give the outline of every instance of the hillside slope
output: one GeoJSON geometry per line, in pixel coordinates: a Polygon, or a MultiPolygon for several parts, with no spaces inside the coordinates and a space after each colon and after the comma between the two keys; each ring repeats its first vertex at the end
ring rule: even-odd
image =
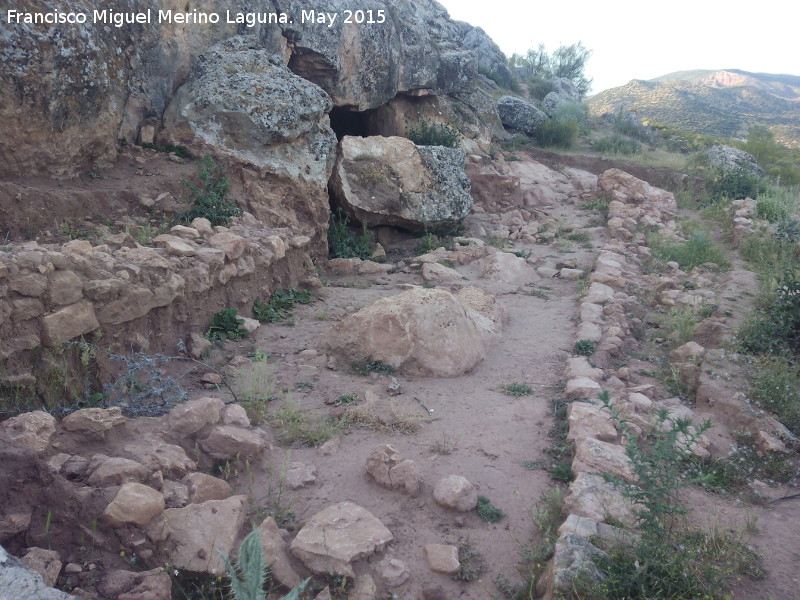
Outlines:
{"type": "Polygon", "coordinates": [[[683,129],[711,135],[743,138],[754,125],[763,125],[773,130],[778,140],[790,146],[800,147],[800,77],[789,75],[775,75],[730,69],[717,71],[705,70],[684,71],[668,74],[649,81],[634,80],[623,86],[604,91],[586,101],[592,114],[616,113],[620,110],[636,110],[641,117],[683,129]]]}

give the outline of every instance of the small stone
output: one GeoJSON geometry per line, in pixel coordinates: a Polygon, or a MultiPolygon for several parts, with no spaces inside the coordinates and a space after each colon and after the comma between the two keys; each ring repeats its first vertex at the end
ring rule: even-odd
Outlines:
{"type": "Polygon", "coordinates": [[[457,573],[460,567],[460,563],[458,559],[458,548],[452,545],[432,544],[428,544],[424,546],[426,558],[430,569],[435,572],[451,575],[457,573]]]}
{"type": "Polygon", "coordinates": [[[204,373],[201,377],[201,382],[208,384],[218,385],[222,383],[222,377],[217,373],[213,372],[204,373]]]}
{"type": "Polygon", "coordinates": [[[378,563],[377,572],[386,585],[390,587],[397,587],[404,584],[410,578],[410,571],[408,567],[403,561],[393,558],[387,557],[378,563]]]}
{"type": "Polygon", "coordinates": [[[189,353],[191,357],[197,360],[201,359],[212,347],[213,345],[211,341],[197,333],[190,334],[188,347],[189,353]]]}
{"type": "Polygon", "coordinates": [[[186,486],[188,494],[188,502],[195,504],[200,504],[209,500],[224,500],[231,496],[232,490],[230,485],[224,480],[202,473],[197,472],[186,475],[181,482],[186,486]]]}
{"type": "Polygon", "coordinates": [[[111,527],[118,528],[128,524],[143,526],[150,522],[154,517],[164,511],[165,505],[163,496],[158,491],[139,483],[130,482],[123,485],[115,497],[102,514],[101,519],[111,527]]]}
{"type": "Polygon", "coordinates": [[[114,428],[125,424],[127,420],[122,414],[121,408],[117,407],[107,409],[97,408],[88,408],[79,410],[64,417],[61,423],[62,427],[68,431],[85,435],[98,440],[104,440],[107,432],[114,428]]]}
{"type": "Polygon", "coordinates": [[[477,506],[478,493],[474,486],[464,477],[456,475],[451,475],[444,478],[437,483],[434,489],[433,495],[436,502],[443,506],[464,512],[472,510],[477,506]]]}
{"type": "Polygon", "coordinates": [[[69,575],[71,574],[75,574],[82,573],[83,569],[82,565],[75,563],[68,563],[64,568],[64,572],[69,575]]]}
{"type": "Polygon", "coordinates": [[[290,463],[286,472],[286,483],[290,489],[295,490],[305,487],[316,482],[316,467],[299,462],[290,463]]]}
{"type": "Polygon", "coordinates": [[[403,390],[402,386],[395,377],[391,377],[391,381],[387,386],[387,391],[389,395],[394,396],[402,394],[403,390]]]}
{"type": "Polygon", "coordinates": [[[62,563],[58,552],[44,549],[36,547],[32,547],[27,550],[21,561],[25,566],[40,574],[48,587],[53,587],[55,584],[62,567],[62,563]]]}

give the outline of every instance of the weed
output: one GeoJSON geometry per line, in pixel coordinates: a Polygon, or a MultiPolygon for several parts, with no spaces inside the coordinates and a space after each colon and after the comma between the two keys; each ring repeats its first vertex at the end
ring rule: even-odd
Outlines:
{"type": "Polygon", "coordinates": [[[359,403],[359,396],[355,393],[340,395],[335,404],[335,406],[346,405],[351,405],[359,403]]]}
{"type": "Polygon", "coordinates": [[[328,231],[328,258],[348,258],[355,257],[368,260],[372,254],[372,239],[366,224],[362,224],[361,234],[354,234],[351,230],[349,218],[340,209],[336,215],[331,212],[328,231]]]}
{"type": "MultiPolygon", "coordinates": [[[[238,559],[233,565],[225,554],[220,552],[227,570],[233,595],[233,600],[264,600],[266,594],[264,589],[267,582],[269,570],[263,556],[258,530],[255,529],[244,538],[239,548],[238,559]]],[[[297,600],[308,584],[309,578],[300,583],[280,600],[297,600]]]]}
{"type": "Polygon", "coordinates": [[[571,461],[568,461],[555,464],[548,469],[550,476],[553,480],[565,483],[571,482],[574,478],[574,474],[571,467],[571,461]]]}
{"type": "Polygon", "coordinates": [[[512,382],[514,383],[507,384],[501,387],[501,390],[504,394],[515,397],[520,397],[529,395],[533,394],[533,390],[528,384],[524,383],[512,382]]]}
{"type": "Polygon", "coordinates": [[[544,300],[549,300],[550,298],[548,292],[553,290],[551,286],[539,285],[535,283],[529,283],[525,286],[533,289],[524,291],[528,295],[534,296],[544,300]]]}
{"type": "Polygon", "coordinates": [[[383,410],[370,403],[365,403],[348,407],[340,421],[342,427],[355,427],[374,430],[392,431],[405,434],[413,434],[419,429],[420,423],[432,420],[429,415],[421,416],[417,413],[398,409],[391,401],[387,410],[383,410]]]}
{"type": "Polygon", "coordinates": [[[189,222],[195,218],[206,218],[214,225],[228,225],[234,217],[239,215],[243,212],[234,201],[224,199],[229,189],[229,182],[225,174],[224,167],[207,154],[198,163],[199,176],[202,183],[200,187],[188,181],[182,181],[183,185],[190,191],[192,206],[188,211],[178,216],[182,221],[189,222]]]}
{"type": "Polygon", "coordinates": [[[663,598],[684,599],[719,598],[720,588],[734,579],[736,572],[759,576],[758,556],[733,536],[716,531],[684,530],[677,519],[687,511],[677,502],[677,490],[688,483],[683,477],[683,457],[688,456],[699,438],[712,425],[708,421],[698,426],[688,419],[671,418],[667,409],[657,410],[655,430],[648,439],[638,437],[621,417],[619,412],[606,401],[606,405],[627,441],[626,450],[635,478],[635,484],[610,476],[606,476],[633,505],[638,528],[638,537],[635,543],[615,544],[606,549],[608,554],[597,559],[596,564],[603,574],[603,580],[590,588],[597,598],[608,600],[663,598]]]}
{"type": "Polygon", "coordinates": [[[248,331],[242,327],[244,321],[237,316],[237,309],[233,308],[227,308],[212,315],[211,324],[205,335],[206,338],[213,341],[218,340],[222,341],[230,339],[242,339],[248,335],[248,331]]]}
{"type": "Polygon", "coordinates": [[[457,129],[448,124],[434,123],[423,120],[407,129],[407,137],[415,144],[421,146],[442,146],[450,148],[455,148],[459,146],[461,136],[457,129]]]}
{"type": "Polygon", "coordinates": [[[765,408],[775,413],[776,417],[795,435],[800,435],[800,366],[795,359],[779,357],[769,358],[765,357],[758,363],[758,367],[750,387],[750,396],[765,408]]]}
{"type": "Polygon", "coordinates": [[[314,418],[304,412],[291,400],[291,396],[287,395],[283,405],[269,416],[269,422],[277,430],[279,439],[282,443],[292,446],[318,446],[334,436],[339,427],[337,423],[326,419],[314,418]]]}
{"type": "Polygon", "coordinates": [[[185,146],[168,144],[160,145],[149,143],[143,143],[140,145],[144,148],[153,150],[161,153],[174,154],[181,158],[192,158],[191,154],[185,146]]]}
{"type": "Polygon", "coordinates": [[[357,374],[366,376],[375,373],[381,375],[391,375],[395,372],[395,368],[390,365],[385,364],[379,361],[368,361],[361,366],[356,368],[355,370],[357,374]]]}
{"type": "Polygon", "coordinates": [[[255,299],[253,306],[253,315],[261,322],[265,322],[276,323],[290,318],[295,303],[306,304],[310,304],[315,301],[311,291],[307,290],[300,291],[290,287],[286,289],[276,289],[271,295],[267,304],[255,299]]]}
{"type": "Polygon", "coordinates": [[[431,451],[441,455],[449,455],[457,449],[458,443],[462,435],[451,437],[444,431],[441,436],[436,438],[430,447],[431,451]]]}
{"type": "Polygon", "coordinates": [[[596,141],[592,144],[594,149],[601,154],[610,154],[631,155],[641,152],[641,143],[616,133],[609,136],[607,136],[596,141]]]}
{"type": "Polygon", "coordinates": [[[532,515],[533,522],[538,534],[536,542],[529,547],[523,547],[520,551],[522,557],[529,565],[529,573],[524,587],[528,594],[523,598],[534,598],[537,581],[547,568],[547,561],[553,556],[558,535],[557,531],[564,518],[562,514],[562,508],[564,500],[564,490],[560,487],[556,487],[542,491],[532,515]]]}
{"type": "Polygon", "coordinates": [[[675,261],[685,271],[691,271],[694,267],[708,263],[714,263],[721,269],[726,269],[730,267],[730,263],[726,257],[722,248],[713,243],[707,234],[701,231],[695,231],[686,242],[677,242],[666,238],[656,233],[651,234],[647,236],[648,244],[651,248],[654,257],[665,262],[675,261]]]}
{"type": "Polygon", "coordinates": [[[590,237],[588,233],[580,231],[582,232],[572,232],[566,235],[566,239],[577,243],[586,244],[590,242],[590,237]]]}
{"type": "Polygon", "coordinates": [[[414,251],[415,255],[423,255],[432,252],[441,246],[436,236],[426,229],[425,233],[422,237],[420,243],[416,247],[414,251]]]}
{"type": "Polygon", "coordinates": [[[480,556],[471,545],[468,539],[459,540],[458,549],[459,570],[453,576],[453,580],[472,581],[478,578],[483,570],[482,560],[480,556]]]}
{"type": "Polygon", "coordinates": [[[548,461],[544,459],[536,459],[532,460],[524,460],[522,463],[523,468],[527,470],[535,470],[546,469],[548,465],[548,461]]]}
{"type": "Polygon", "coordinates": [[[585,356],[591,356],[595,351],[596,347],[595,342],[587,339],[583,339],[576,342],[573,349],[573,353],[578,355],[585,356]]]}
{"type": "Polygon", "coordinates": [[[259,425],[267,420],[267,409],[268,403],[277,399],[274,395],[274,385],[272,380],[273,370],[267,362],[267,355],[254,356],[252,364],[241,366],[233,379],[234,392],[253,425],[259,425]]]}
{"type": "Polygon", "coordinates": [[[325,309],[321,309],[314,315],[317,320],[324,321],[328,319],[329,317],[328,313],[325,309]]]}
{"type": "Polygon", "coordinates": [[[488,497],[484,496],[479,496],[478,498],[476,510],[479,517],[484,521],[488,523],[495,523],[502,519],[505,515],[504,511],[493,505],[488,497]]]}
{"type": "Polygon", "coordinates": [[[44,524],[44,531],[48,546],[48,550],[51,550],[50,530],[52,522],[52,517],[53,515],[52,510],[48,510],[46,516],[44,524]]]}
{"type": "Polygon", "coordinates": [[[485,239],[485,243],[501,250],[505,250],[508,245],[508,239],[497,235],[488,235],[485,239]]]}

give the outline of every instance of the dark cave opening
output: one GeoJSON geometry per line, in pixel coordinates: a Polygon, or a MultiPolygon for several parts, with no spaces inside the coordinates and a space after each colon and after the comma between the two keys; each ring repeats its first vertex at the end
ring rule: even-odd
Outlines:
{"type": "Polygon", "coordinates": [[[357,111],[345,106],[346,107],[334,107],[329,115],[331,127],[340,141],[344,136],[350,136],[367,137],[373,135],[378,135],[374,128],[370,114],[376,112],[373,110],[361,111],[357,111]]]}

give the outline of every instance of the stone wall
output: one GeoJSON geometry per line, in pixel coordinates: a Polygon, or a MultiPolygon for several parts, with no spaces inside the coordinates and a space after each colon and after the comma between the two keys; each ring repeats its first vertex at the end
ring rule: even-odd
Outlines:
{"type": "Polygon", "coordinates": [[[30,382],[30,352],[41,347],[54,347],[81,336],[89,336],[96,345],[118,351],[175,351],[176,344],[190,333],[206,331],[211,313],[233,306],[248,315],[254,298],[266,298],[279,285],[300,285],[311,262],[308,252],[311,238],[294,234],[288,229],[268,229],[247,213],[228,227],[212,227],[205,219],[196,219],[191,227],[178,226],[154,239],[155,247],[141,246],[126,232],[110,236],[100,245],[77,239],[59,246],[27,242],[0,254],[0,355],[5,383],[30,382]]]}

